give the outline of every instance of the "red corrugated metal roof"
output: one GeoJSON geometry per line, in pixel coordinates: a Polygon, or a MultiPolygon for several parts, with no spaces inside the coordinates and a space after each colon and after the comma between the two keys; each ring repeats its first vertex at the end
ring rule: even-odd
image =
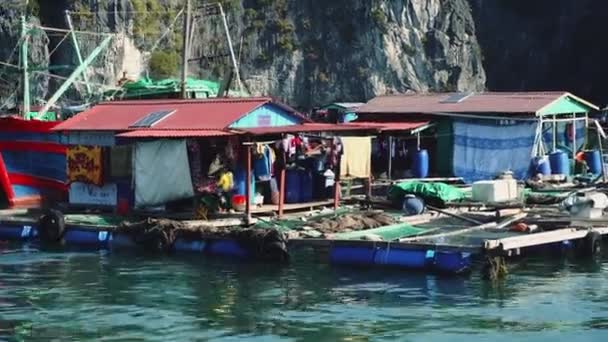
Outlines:
{"type": "MultiPolygon", "coordinates": [[[[97,130],[124,131],[131,130],[130,126],[147,115],[153,112],[165,110],[174,112],[163,119],[153,126],[154,129],[178,130],[182,129],[201,130],[222,130],[240,118],[259,107],[272,101],[270,98],[231,98],[196,100],[181,100],[177,99],[161,100],[144,100],[122,101],[102,103],[58,125],[54,130],[82,130],[93,131],[97,130]]],[[[292,110],[291,108],[279,104],[283,109],[292,110]]],[[[300,115],[293,111],[294,115],[300,115]]]]}
{"type": "Polygon", "coordinates": [[[415,121],[411,122],[350,122],[345,125],[368,127],[372,127],[376,128],[380,131],[406,131],[413,130],[420,127],[430,124],[430,121],[415,121]]]}
{"type": "Polygon", "coordinates": [[[237,133],[229,131],[215,130],[160,130],[142,129],[119,134],[118,133],[117,137],[126,138],[177,138],[200,137],[206,137],[229,136],[237,134],[237,133]]]}
{"type": "Polygon", "coordinates": [[[265,135],[287,133],[302,133],[325,132],[351,132],[378,131],[377,127],[373,127],[362,125],[327,124],[323,123],[305,123],[307,124],[289,126],[269,127],[265,127],[241,129],[239,131],[255,135],[265,135]]]}
{"type": "Polygon", "coordinates": [[[565,95],[570,95],[566,92],[488,92],[473,94],[457,103],[443,103],[449,96],[458,95],[454,93],[410,94],[383,96],[376,97],[357,110],[358,113],[436,113],[472,113],[533,114],[554,101],[565,95]]]}

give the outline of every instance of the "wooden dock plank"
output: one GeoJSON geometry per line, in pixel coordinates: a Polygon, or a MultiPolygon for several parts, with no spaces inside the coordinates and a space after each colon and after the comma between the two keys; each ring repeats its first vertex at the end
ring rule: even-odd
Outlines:
{"type": "Polygon", "coordinates": [[[505,251],[559,242],[570,240],[576,240],[586,237],[590,231],[594,231],[604,235],[608,234],[608,228],[596,228],[588,230],[586,229],[583,230],[574,228],[565,228],[552,231],[524,235],[493,240],[488,240],[484,242],[484,248],[487,250],[499,249],[505,251]]]}

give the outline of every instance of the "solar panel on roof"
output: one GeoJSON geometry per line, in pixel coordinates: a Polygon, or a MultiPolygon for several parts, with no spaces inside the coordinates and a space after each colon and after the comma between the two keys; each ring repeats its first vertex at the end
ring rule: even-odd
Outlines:
{"type": "Polygon", "coordinates": [[[144,117],[140,119],[133,124],[128,127],[132,128],[141,128],[150,127],[171,114],[176,110],[161,110],[159,111],[155,111],[150,113],[144,117]]]}
{"type": "Polygon", "coordinates": [[[472,93],[459,93],[457,94],[453,94],[440,102],[443,103],[459,103],[463,101],[467,98],[474,94],[472,93]]]}

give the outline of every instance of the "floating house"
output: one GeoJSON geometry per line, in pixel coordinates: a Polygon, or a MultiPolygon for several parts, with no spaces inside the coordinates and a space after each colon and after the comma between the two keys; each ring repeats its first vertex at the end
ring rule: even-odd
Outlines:
{"type": "Polygon", "coordinates": [[[324,121],[336,123],[342,123],[354,121],[358,118],[356,113],[357,109],[365,104],[360,102],[336,102],[324,106],[320,108],[316,111],[317,117],[320,121],[324,121]]]}
{"type": "Polygon", "coordinates": [[[60,143],[60,135],[52,130],[59,122],[47,121],[25,120],[18,117],[9,116],[0,118],[0,207],[14,207],[37,206],[50,201],[63,201],[67,194],[66,177],[66,147],[60,143]]]}
{"type": "Polygon", "coordinates": [[[595,105],[567,92],[487,92],[483,93],[427,94],[408,94],[376,97],[357,110],[358,117],[355,123],[383,125],[405,125],[404,133],[416,132],[418,136],[417,142],[410,140],[409,151],[429,150],[431,173],[442,176],[458,176],[468,182],[493,178],[505,171],[512,171],[517,178],[524,179],[529,175],[531,159],[551,155],[555,173],[570,173],[570,168],[563,156],[573,156],[584,147],[586,140],[586,128],[589,122],[589,113],[599,109],[595,105]],[[421,139],[418,128],[427,126],[430,122],[434,127],[432,133],[421,139]]]}
{"type": "MultiPolygon", "coordinates": [[[[237,193],[247,214],[251,214],[251,204],[260,204],[259,197],[265,204],[278,205],[280,214],[285,198],[289,202],[309,202],[313,200],[311,192],[313,180],[308,176],[296,176],[296,171],[285,170],[289,160],[281,161],[275,151],[277,147],[288,154],[298,155],[301,139],[285,135],[305,133],[321,137],[331,132],[337,133],[360,132],[366,128],[313,123],[289,107],[276,102],[269,98],[224,98],[201,100],[157,100],[123,101],[102,103],[58,125],[54,130],[63,133],[63,142],[68,145],[68,159],[69,203],[73,205],[110,207],[122,212],[133,208],[144,209],[194,197],[201,194],[237,193]]],[[[228,202],[236,200],[234,196],[223,199],[228,202]]],[[[223,206],[215,202],[214,206],[223,206]]]]}

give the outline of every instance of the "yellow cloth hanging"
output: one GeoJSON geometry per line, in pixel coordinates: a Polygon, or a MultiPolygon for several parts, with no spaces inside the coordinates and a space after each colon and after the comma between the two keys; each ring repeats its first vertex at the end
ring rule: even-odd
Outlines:
{"type": "Polygon", "coordinates": [[[347,176],[359,178],[368,178],[371,174],[371,137],[342,137],[343,153],[341,160],[341,176],[347,176]]]}
{"type": "Polygon", "coordinates": [[[68,182],[82,182],[99,186],[103,185],[103,170],[102,147],[85,146],[79,145],[77,146],[70,146],[67,150],[67,166],[68,182]]]}

